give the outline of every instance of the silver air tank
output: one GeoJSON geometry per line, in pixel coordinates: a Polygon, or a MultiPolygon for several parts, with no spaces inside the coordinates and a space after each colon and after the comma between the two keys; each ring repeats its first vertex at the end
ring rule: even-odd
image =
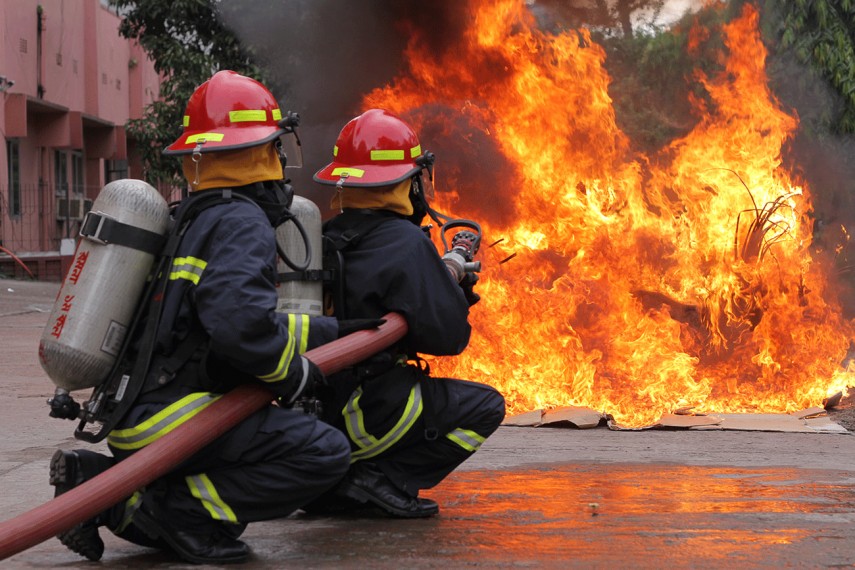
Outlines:
{"type": "Polygon", "coordinates": [[[114,364],[155,259],[155,254],[107,241],[101,229],[111,226],[113,221],[150,232],[163,236],[168,229],[169,213],[167,202],[152,186],[141,180],[124,179],[111,182],[102,188],[86,219],[97,223],[91,224],[84,221],[83,227],[96,226],[92,233],[79,237],[71,265],[64,279],[39,345],[39,360],[44,370],[58,388],[69,391],[98,386],[106,377],[114,364]]]}
{"type": "MultiPolygon", "coordinates": [[[[315,316],[323,315],[323,285],[321,279],[284,279],[279,285],[277,311],[285,313],[300,313],[315,316]]],[[[322,226],[320,210],[313,201],[295,194],[290,210],[305,230],[311,249],[311,257],[306,271],[318,276],[322,267],[322,226]]],[[[294,223],[289,221],[277,227],[276,234],[280,248],[293,263],[300,265],[306,261],[306,249],[303,237],[294,223]]],[[[278,270],[280,274],[294,273],[293,269],[287,266],[283,261],[279,259],[278,270]]]]}

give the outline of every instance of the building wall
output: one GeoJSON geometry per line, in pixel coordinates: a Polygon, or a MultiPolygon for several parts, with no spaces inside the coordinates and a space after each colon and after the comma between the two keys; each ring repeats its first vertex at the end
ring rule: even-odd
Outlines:
{"type": "Polygon", "coordinates": [[[109,180],[124,177],[141,178],[141,173],[129,166],[125,125],[128,119],[141,117],[145,107],[157,97],[160,82],[151,62],[137,44],[118,36],[120,19],[99,0],[0,0],[0,75],[15,82],[0,94],[0,221],[0,273],[9,262],[10,252],[20,259],[57,255],[64,240],[77,235],[82,213],[109,180]],[[17,147],[18,154],[19,195],[9,186],[10,164],[7,140],[17,147]]]}

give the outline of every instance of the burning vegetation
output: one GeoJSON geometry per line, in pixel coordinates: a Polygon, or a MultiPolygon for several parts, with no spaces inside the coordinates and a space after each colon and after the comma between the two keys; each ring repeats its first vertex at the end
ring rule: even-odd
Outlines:
{"type": "Polygon", "coordinates": [[[689,407],[699,412],[785,412],[813,406],[848,385],[849,375],[841,367],[853,332],[837,303],[829,270],[811,257],[811,190],[782,164],[781,151],[799,123],[783,110],[767,85],[764,48],[758,30],[758,13],[749,5],[723,31],[723,73],[697,76],[707,96],[691,100],[700,119],[691,132],[653,155],[636,154],[615,120],[604,53],[585,30],[549,33],[538,30],[522,1],[497,0],[473,4],[461,43],[440,50],[415,28],[405,53],[408,69],[388,85],[367,94],[362,106],[390,108],[418,127],[424,145],[437,154],[438,209],[480,221],[485,234],[479,304],[472,309],[474,332],[469,349],[461,356],[432,363],[441,374],[487,382],[505,393],[510,413],[561,405],[585,406],[609,413],[623,426],[649,425],[667,411],[689,407]]]}

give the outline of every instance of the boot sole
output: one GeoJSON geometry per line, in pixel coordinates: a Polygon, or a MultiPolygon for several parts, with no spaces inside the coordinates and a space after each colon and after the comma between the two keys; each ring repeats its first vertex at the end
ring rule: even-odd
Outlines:
{"type": "Polygon", "coordinates": [[[413,511],[403,510],[387,504],[377,499],[367,491],[346,481],[341,484],[340,490],[345,496],[363,503],[369,503],[381,509],[387,513],[400,518],[426,518],[438,514],[439,508],[429,510],[419,511],[413,511]]]}
{"type": "MultiPolygon", "coordinates": [[[[57,535],[62,544],[74,552],[92,561],[100,560],[104,551],[104,544],[98,532],[97,526],[88,521],[79,524],[68,530],[57,535]]],[[[62,450],[57,450],[51,460],[49,481],[51,485],[55,487],[55,498],[77,486],[77,466],[72,462],[68,461],[69,456],[62,450]]]]}

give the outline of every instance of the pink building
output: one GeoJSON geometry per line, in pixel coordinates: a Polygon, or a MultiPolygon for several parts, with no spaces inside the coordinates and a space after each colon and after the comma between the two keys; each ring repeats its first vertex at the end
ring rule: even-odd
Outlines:
{"type": "Polygon", "coordinates": [[[152,63],[138,45],[118,35],[120,18],[106,6],[107,0],[0,0],[0,133],[3,139],[0,155],[0,272],[8,277],[27,276],[21,262],[40,280],[60,280],[63,276],[60,251],[66,252],[77,234],[82,217],[106,182],[121,178],[142,178],[141,168],[133,159],[133,141],[127,140],[124,126],[129,118],[138,118],[158,94],[159,80],[152,63]]]}

